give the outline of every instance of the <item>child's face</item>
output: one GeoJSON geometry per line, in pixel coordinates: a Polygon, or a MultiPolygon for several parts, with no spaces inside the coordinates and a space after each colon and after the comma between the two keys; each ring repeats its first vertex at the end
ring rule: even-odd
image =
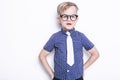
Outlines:
{"type": "Polygon", "coordinates": [[[73,6],[70,7],[63,12],[61,14],[59,18],[58,17],[58,21],[61,25],[64,30],[69,30],[73,29],[78,19],[77,12],[76,8],[73,6]]]}

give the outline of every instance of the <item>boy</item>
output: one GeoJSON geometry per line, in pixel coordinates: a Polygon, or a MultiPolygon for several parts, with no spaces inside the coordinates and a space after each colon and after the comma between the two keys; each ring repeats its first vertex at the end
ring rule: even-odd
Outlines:
{"type": "Polygon", "coordinates": [[[76,4],[71,2],[64,2],[60,4],[59,4],[57,8],[58,18],[57,17],[59,24],[60,22],[61,27],[61,31],[58,32],[53,34],[44,47],[41,51],[39,56],[42,63],[46,70],[53,80],[83,80],[83,73],[85,69],[89,67],[92,63],[96,61],[96,60],[99,56],[99,54],[93,43],[82,33],[78,31],[76,31],[74,27],[78,19],[78,15],[77,14],[78,8],[76,4]],[[54,49],[55,49],[54,60],[54,73],[53,71],[49,65],[46,59],[46,56],[54,49]],[[85,64],[83,64],[83,47],[87,50],[88,50],[91,55],[88,60],[87,60],[85,64]],[[68,43],[68,36],[70,40],[71,37],[72,39],[72,43],[68,43]],[[71,54],[70,56],[69,56],[72,63],[67,63],[69,62],[68,55],[71,54]],[[73,48],[69,48],[73,51],[69,51],[68,48],[71,47],[73,48]],[[67,45],[72,44],[69,46],[67,45]],[[70,34],[67,34],[68,33],[70,34]]]}

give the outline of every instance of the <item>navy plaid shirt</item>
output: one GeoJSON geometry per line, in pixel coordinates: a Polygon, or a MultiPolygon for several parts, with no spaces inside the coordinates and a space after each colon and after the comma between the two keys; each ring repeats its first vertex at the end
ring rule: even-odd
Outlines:
{"type": "Polygon", "coordinates": [[[54,62],[54,71],[55,71],[54,73],[55,77],[60,79],[61,80],[74,80],[82,76],[83,74],[83,47],[87,50],[89,50],[94,47],[94,45],[83,33],[79,32],[74,29],[70,30],[71,36],[73,40],[74,56],[74,60],[75,62],[73,66],[69,66],[67,63],[67,56],[66,41],[67,35],[65,30],[61,29],[62,30],[58,32],[53,34],[44,47],[44,49],[50,52],[54,49],[55,49],[54,62]]]}

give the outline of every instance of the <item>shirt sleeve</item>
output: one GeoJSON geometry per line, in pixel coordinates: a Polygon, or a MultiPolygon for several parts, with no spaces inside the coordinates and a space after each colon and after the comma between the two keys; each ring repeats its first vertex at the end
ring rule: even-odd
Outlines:
{"type": "Polygon", "coordinates": [[[44,46],[43,49],[44,49],[50,52],[53,50],[54,46],[54,35],[52,35],[44,46]]]}
{"type": "Polygon", "coordinates": [[[94,45],[83,33],[82,35],[82,44],[85,49],[88,50],[92,49],[94,46],[94,45]]]}

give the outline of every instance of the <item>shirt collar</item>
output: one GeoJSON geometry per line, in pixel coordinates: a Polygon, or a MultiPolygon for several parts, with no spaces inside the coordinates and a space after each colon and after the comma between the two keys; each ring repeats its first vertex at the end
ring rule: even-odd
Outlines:
{"type": "Polygon", "coordinates": [[[74,31],[75,33],[75,28],[74,28],[70,30],[68,30],[61,29],[62,33],[66,35],[66,32],[68,31],[72,34],[74,31]]]}

